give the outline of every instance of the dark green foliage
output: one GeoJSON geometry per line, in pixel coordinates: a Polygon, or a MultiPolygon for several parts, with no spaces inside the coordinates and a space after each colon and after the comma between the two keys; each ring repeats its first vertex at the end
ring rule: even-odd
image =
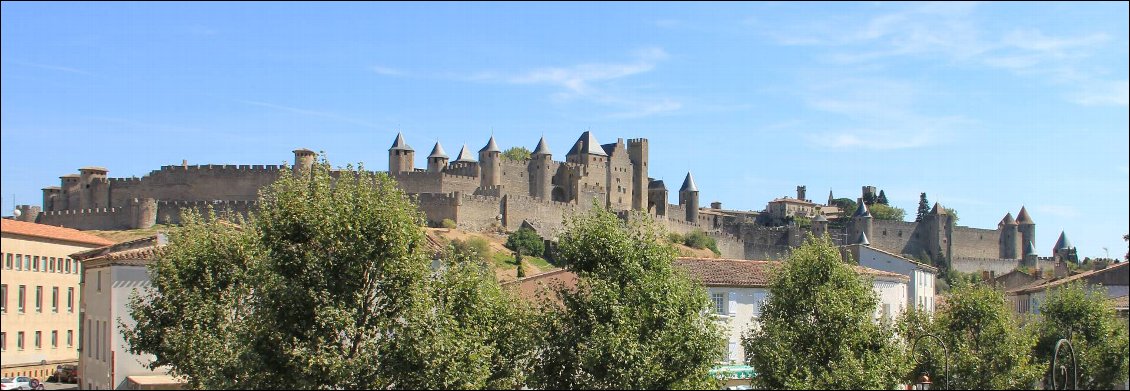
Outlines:
{"type": "Polygon", "coordinates": [[[879,195],[876,201],[878,203],[884,205],[889,205],[889,202],[883,190],[880,190],[879,195]]]}
{"type": "Polygon", "coordinates": [[[660,231],[647,216],[636,214],[630,221],[624,222],[612,212],[600,208],[567,221],[567,230],[560,236],[560,256],[567,269],[578,275],[577,289],[556,288],[554,295],[557,300],[546,302],[540,333],[545,340],[529,386],[535,389],[637,389],[714,388],[719,386],[708,377],[708,370],[722,354],[723,341],[719,327],[708,314],[710,304],[705,290],[671,265],[676,253],[674,249],[660,240],[660,231]]]}
{"type": "Polygon", "coordinates": [[[959,221],[959,217],[955,209],[954,209],[946,207],[944,209],[949,216],[951,216],[951,224],[955,224],[959,221]]]}
{"type": "Polygon", "coordinates": [[[683,244],[689,247],[699,249],[710,249],[716,256],[721,254],[717,246],[716,240],[708,235],[700,229],[696,229],[684,236],[683,240],[683,244]]]}
{"type": "Polygon", "coordinates": [[[490,253],[489,244],[485,239],[477,237],[472,237],[465,240],[456,239],[451,241],[450,250],[453,256],[467,259],[479,262],[487,262],[490,253]]]}
{"type": "Polygon", "coordinates": [[[916,217],[915,221],[919,222],[923,220],[930,212],[929,202],[925,193],[924,192],[920,194],[920,200],[918,206],[916,217]]]}
{"type": "Polygon", "coordinates": [[[544,252],[544,241],[534,230],[523,227],[509,235],[505,246],[514,251],[521,251],[522,255],[542,256],[544,252]]]}
{"type": "Polygon", "coordinates": [[[879,300],[868,281],[862,279],[853,268],[841,259],[838,249],[826,237],[816,238],[810,236],[802,246],[796,249],[776,272],[771,280],[769,299],[762,309],[759,327],[742,340],[747,356],[759,375],[752,380],[758,389],[892,389],[903,382],[902,374],[908,369],[903,350],[895,340],[893,327],[887,322],[876,323],[873,318],[879,300]]]}
{"type": "Polygon", "coordinates": [[[1130,359],[1127,324],[1118,316],[1102,290],[1090,289],[1078,282],[1073,282],[1049,291],[1046,301],[1038,308],[1042,317],[1039,323],[1040,336],[1034,352],[1037,359],[1046,368],[1050,366],[1056,342],[1063,337],[1071,340],[1079,365],[1079,389],[1119,389],[1127,380],[1128,363],[1130,359]]]}
{"type": "Polygon", "coordinates": [[[853,200],[849,198],[838,198],[833,200],[833,204],[838,207],[841,211],[843,216],[850,217],[855,211],[858,207],[858,204],[853,200]]]}
{"type": "Polygon", "coordinates": [[[501,156],[505,159],[516,161],[520,162],[530,160],[532,152],[524,147],[519,146],[515,147],[512,147],[502,152],[501,156]]]}
{"type": "Polygon", "coordinates": [[[450,229],[448,230],[457,228],[457,223],[454,221],[450,219],[443,219],[441,225],[443,228],[450,229]]]}

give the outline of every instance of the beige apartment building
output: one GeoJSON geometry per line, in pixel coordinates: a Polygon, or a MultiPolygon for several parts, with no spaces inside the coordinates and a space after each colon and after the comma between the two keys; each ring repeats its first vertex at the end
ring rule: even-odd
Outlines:
{"type": "Polygon", "coordinates": [[[72,229],[0,218],[0,246],[2,261],[0,311],[0,363],[3,377],[28,376],[44,380],[52,374],[58,364],[78,364],[80,293],[79,285],[82,267],[80,263],[71,259],[70,254],[111,244],[110,240],[72,229]]]}

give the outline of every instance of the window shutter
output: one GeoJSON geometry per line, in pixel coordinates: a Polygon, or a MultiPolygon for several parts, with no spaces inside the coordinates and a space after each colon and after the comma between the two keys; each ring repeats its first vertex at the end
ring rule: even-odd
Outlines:
{"type": "Polygon", "coordinates": [[[737,292],[729,292],[729,300],[727,308],[727,311],[730,316],[736,315],[737,299],[737,292]]]}
{"type": "Polygon", "coordinates": [[[759,318],[761,314],[762,305],[764,304],[765,297],[765,293],[755,293],[753,297],[754,304],[753,307],[753,315],[755,318],[759,318]]]}

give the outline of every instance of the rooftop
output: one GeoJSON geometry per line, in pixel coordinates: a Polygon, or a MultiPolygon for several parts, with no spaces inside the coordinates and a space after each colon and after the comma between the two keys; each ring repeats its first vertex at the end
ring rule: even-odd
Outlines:
{"type": "Polygon", "coordinates": [[[1049,281],[1045,283],[1026,286],[1005,293],[1013,295],[1021,294],[1025,294],[1042,291],[1062,285],[1067,283],[1085,278],[1092,277],[1101,274],[1115,272],[1127,267],[1130,262],[1121,262],[1109,266],[1103,269],[1095,270],[1069,276],[1062,278],[1049,281]]]}
{"type": "Polygon", "coordinates": [[[5,234],[12,234],[78,243],[102,246],[113,244],[114,242],[97,236],[74,229],[34,223],[25,222],[11,219],[0,219],[0,230],[5,234]]]}

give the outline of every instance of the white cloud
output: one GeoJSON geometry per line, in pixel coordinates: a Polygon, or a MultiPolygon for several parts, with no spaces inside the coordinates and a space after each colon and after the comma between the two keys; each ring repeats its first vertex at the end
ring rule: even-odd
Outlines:
{"type": "Polygon", "coordinates": [[[1082,87],[1082,90],[1071,95],[1071,100],[1076,103],[1088,106],[1102,106],[1106,105],[1127,107],[1130,103],[1130,80],[1120,80],[1118,81],[1099,81],[1093,82],[1089,85],[1082,87]]]}
{"type": "Polygon", "coordinates": [[[397,69],[387,67],[379,66],[373,66],[371,69],[376,73],[381,75],[390,76],[405,76],[406,74],[405,72],[397,69]]]}

